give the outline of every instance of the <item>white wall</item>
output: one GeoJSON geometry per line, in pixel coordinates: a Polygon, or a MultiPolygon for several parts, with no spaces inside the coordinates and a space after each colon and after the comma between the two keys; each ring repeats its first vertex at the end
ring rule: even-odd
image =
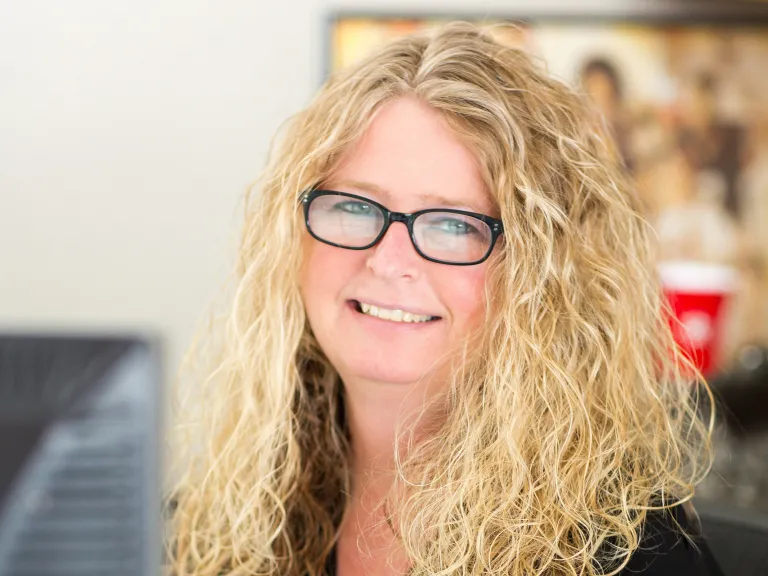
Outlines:
{"type": "MultiPolygon", "coordinates": [[[[321,78],[324,24],[330,6],[323,0],[131,0],[6,0],[0,3],[0,328],[104,329],[133,328],[154,330],[167,338],[170,366],[176,362],[189,341],[195,325],[227,274],[236,240],[239,200],[246,186],[261,171],[271,136],[283,119],[306,104],[321,78]]],[[[485,2],[448,0],[393,3],[381,0],[346,3],[346,7],[364,10],[396,9],[486,12],[511,11],[542,13],[561,10],[640,9],[652,2],[636,0],[528,0],[485,2]]]]}

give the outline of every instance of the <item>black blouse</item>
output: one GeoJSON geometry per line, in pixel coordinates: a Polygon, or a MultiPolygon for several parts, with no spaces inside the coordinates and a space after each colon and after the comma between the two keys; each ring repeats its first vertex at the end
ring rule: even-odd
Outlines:
{"type": "MultiPolygon", "coordinates": [[[[624,576],[633,576],[637,575],[648,576],[724,576],[705,541],[698,533],[693,524],[689,522],[681,506],[677,506],[670,510],[648,513],[640,545],[630,558],[629,562],[619,575],[624,576]],[[692,538],[693,543],[681,534],[677,524],[692,538]]],[[[328,561],[327,575],[335,576],[336,572],[335,554],[328,561]]]]}
{"type": "Polygon", "coordinates": [[[681,506],[677,506],[670,510],[648,514],[640,546],[630,558],[629,563],[621,573],[622,576],[629,576],[637,573],[648,576],[724,576],[704,538],[689,520],[681,506]],[[680,525],[694,542],[682,535],[676,523],[680,525]]]}

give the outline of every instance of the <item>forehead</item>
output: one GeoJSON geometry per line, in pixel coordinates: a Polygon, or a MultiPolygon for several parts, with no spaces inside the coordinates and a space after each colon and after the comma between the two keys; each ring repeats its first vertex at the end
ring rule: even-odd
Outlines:
{"type": "Polygon", "coordinates": [[[387,204],[389,208],[400,211],[413,211],[427,207],[454,206],[485,213],[492,211],[493,203],[486,188],[475,156],[450,130],[439,113],[426,104],[410,97],[396,99],[385,104],[379,109],[367,130],[347,152],[329,180],[329,185],[355,192],[364,192],[387,204]]]}

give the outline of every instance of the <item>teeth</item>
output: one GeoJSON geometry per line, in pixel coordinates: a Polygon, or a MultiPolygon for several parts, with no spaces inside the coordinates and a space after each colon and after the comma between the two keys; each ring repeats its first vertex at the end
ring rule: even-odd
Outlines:
{"type": "Polygon", "coordinates": [[[391,310],[360,302],[360,308],[364,314],[370,315],[378,318],[395,322],[416,323],[421,323],[426,322],[432,319],[432,316],[414,314],[400,310],[391,310]]]}

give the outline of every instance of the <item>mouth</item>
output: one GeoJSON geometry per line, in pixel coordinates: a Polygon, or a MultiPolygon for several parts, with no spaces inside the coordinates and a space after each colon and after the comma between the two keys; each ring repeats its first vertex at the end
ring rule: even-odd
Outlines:
{"type": "Polygon", "coordinates": [[[347,302],[358,314],[369,316],[383,320],[396,323],[413,324],[426,324],[435,322],[441,320],[441,316],[425,315],[417,314],[399,309],[393,309],[385,308],[359,301],[354,299],[347,302]]]}

